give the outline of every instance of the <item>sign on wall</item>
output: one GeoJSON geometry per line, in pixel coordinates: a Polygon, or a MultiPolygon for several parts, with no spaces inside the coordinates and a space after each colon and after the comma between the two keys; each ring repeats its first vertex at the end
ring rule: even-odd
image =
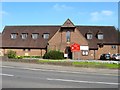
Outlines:
{"type": "Polygon", "coordinates": [[[87,46],[80,46],[80,50],[89,50],[89,47],[87,46]]]}
{"type": "Polygon", "coordinates": [[[67,58],[68,56],[68,54],[64,54],[64,57],[67,58]]]}
{"type": "Polygon", "coordinates": [[[73,52],[77,51],[80,51],[80,45],[76,43],[75,43],[71,45],[71,51],[75,51],[73,52]]]}

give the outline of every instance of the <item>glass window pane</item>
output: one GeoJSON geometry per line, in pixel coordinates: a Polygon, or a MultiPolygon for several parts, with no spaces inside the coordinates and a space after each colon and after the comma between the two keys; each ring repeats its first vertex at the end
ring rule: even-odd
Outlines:
{"type": "Polygon", "coordinates": [[[87,39],[92,39],[92,34],[87,34],[87,39]]]}
{"type": "Polygon", "coordinates": [[[28,34],[27,33],[23,33],[22,35],[22,39],[26,39],[28,34]]]}
{"type": "Polygon", "coordinates": [[[116,45],[112,45],[112,49],[116,49],[116,45]]]}
{"type": "Polygon", "coordinates": [[[32,38],[35,39],[37,39],[39,34],[35,33],[37,34],[32,34],[32,38]]]}
{"type": "Polygon", "coordinates": [[[44,39],[48,39],[49,38],[49,34],[45,33],[47,34],[44,34],[43,37],[44,39]]]}
{"type": "Polygon", "coordinates": [[[98,34],[98,39],[103,39],[103,34],[98,34]]]}
{"type": "Polygon", "coordinates": [[[70,31],[67,31],[66,34],[66,38],[67,42],[70,42],[70,31]]]}
{"type": "Polygon", "coordinates": [[[85,56],[89,55],[88,54],[88,51],[82,51],[82,55],[85,56]]]}
{"type": "Polygon", "coordinates": [[[16,33],[12,33],[11,35],[11,39],[16,39],[17,38],[17,34],[16,33]]]}

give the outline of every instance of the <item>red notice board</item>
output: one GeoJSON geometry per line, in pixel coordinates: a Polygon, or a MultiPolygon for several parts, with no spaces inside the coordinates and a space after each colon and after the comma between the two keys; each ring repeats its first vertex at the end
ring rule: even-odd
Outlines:
{"type": "Polygon", "coordinates": [[[71,45],[71,51],[75,51],[73,52],[77,51],[80,51],[80,45],[76,43],[75,43],[71,45]]]}

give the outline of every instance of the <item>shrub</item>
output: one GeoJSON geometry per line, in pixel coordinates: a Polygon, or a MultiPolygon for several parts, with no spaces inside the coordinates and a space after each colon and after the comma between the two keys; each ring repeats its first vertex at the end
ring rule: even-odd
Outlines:
{"type": "Polygon", "coordinates": [[[16,59],[23,59],[23,56],[16,56],[16,59]]]}
{"type": "Polygon", "coordinates": [[[9,50],[6,55],[7,55],[8,58],[16,58],[16,52],[11,50],[9,50]]]}
{"type": "Polygon", "coordinates": [[[64,53],[59,51],[52,50],[50,51],[49,52],[44,54],[43,59],[64,59],[64,53]]]}

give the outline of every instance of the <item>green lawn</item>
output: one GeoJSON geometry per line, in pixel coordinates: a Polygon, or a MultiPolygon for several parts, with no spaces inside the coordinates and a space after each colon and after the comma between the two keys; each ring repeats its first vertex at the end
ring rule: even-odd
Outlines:
{"type": "Polygon", "coordinates": [[[89,68],[87,67],[96,68],[103,68],[116,69],[120,68],[120,65],[118,64],[107,63],[93,62],[73,62],[72,65],[74,66],[81,67],[85,67],[89,68]]]}
{"type": "Polygon", "coordinates": [[[70,62],[66,60],[39,60],[38,63],[47,64],[60,65],[72,66],[79,67],[92,68],[103,68],[116,69],[120,68],[120,65],[118,64],[107,63],[93,62],[70,62]]]}
{"type": "Polygon", "coordinates": [[[107,63],[95,62],[80,62],[76,61],[72,62],[68,60],[37,60],[23,59],[9,59],[5,61],[21,62],[28,63],[46,64],[58,65],[65,66],[71,66],[78,67],[93,68],[101,68],[116,69],[120,69],[120,64],[111,63],[107,63]]]}

